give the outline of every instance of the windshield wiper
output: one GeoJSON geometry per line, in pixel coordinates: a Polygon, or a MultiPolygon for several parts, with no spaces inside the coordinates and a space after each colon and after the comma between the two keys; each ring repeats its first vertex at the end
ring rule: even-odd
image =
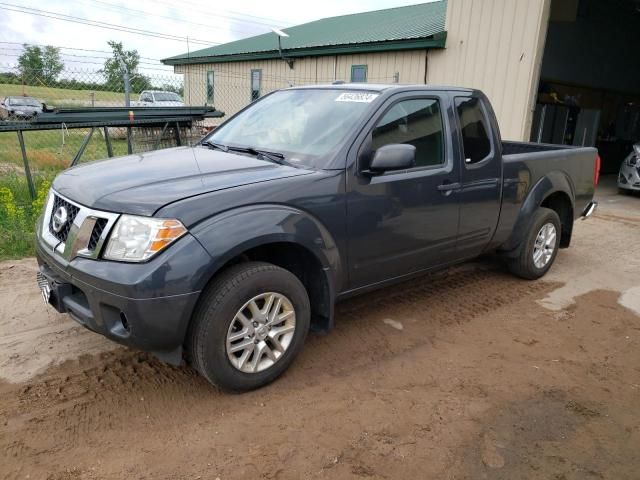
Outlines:
{"type": "Polygon", "coordinates": [[[206,141],[202,141],[201,144],[207,146],[221,150],[225,152],[229,152],[229,147],[225,145],[215,142],[207,140],[206,141]]]}
{"type": "Polygon", "coordinates": [[[228,147],[230,151],[235,151],[244,153],[248,153],[256,156],[261,157],[278,164],[283,165],[287,164],[285,157],[282,153],[263,150],[252,147],[237,147],[228,147]]]}

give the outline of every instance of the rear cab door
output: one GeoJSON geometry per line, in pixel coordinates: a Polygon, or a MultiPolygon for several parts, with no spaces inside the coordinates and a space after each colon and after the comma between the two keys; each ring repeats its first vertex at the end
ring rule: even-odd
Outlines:
{"type": "Polygon", "coordinates": [[[482,253],[489,244],[497,226],[501,207],[503,165],[501,157],[501,141],[493,113],[486,97],[478,92],[452,92],[455,115],[457,144],[461,167],[460,176],[461,188],[459,192],[460,208],[460,218],[458,234],[457,255],[460,259],[473,257],[482,253]]]}

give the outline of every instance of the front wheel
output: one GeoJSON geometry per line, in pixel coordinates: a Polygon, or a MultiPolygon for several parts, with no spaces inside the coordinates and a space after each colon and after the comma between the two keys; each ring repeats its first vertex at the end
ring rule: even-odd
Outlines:
{"type": "Polygon", "coordinates": [[[508,264],[510,271],[519,277],[532,280],[542,277],[551,267],[556,257],[559,248],[561,232],[561,223],[558,214],[551,209],[540,207],[534,214],[531,224],[517,257],[510,260],[508,264]]]}
{"type": "Polygon", "coordinates": [[[234,266],[223,272],[205,291],[193,318],[188,348],[192,365],[212,383],[226,390],[243,391],[254,389],[270,383],[286,370],[302,348],[310,323],[310,306],[306,290],[297,277],[290,272],[274,265],[260,262],[250,262],[234,266]]]}

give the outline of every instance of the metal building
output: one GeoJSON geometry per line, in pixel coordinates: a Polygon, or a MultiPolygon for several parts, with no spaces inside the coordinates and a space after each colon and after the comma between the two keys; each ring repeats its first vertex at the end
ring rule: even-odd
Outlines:
{"type": "Polygon", "coordinates": [[[640,81],[638,55],[640,48],[640,0],[443,0],[410,6],[328,18],[285,29],[286,38],[270,33],[168,58],[163,61],[185,76],[185,100],[194,105],[210,104],[230,114],[266,92],[292,85],[332,82],[338,80],[377,83],[427,83],[480,88],[488,95],[495,109],[504,138],[555,143],[598,145],[607,170],[607,159],[613,165],[632,142],[640,139],[640,81]]]}

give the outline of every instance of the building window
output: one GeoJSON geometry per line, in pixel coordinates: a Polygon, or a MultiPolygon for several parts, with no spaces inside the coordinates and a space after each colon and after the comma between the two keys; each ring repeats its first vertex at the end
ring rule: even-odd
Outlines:
{"type": "Polygon", "coordinates": [[[262,71],[259,69],[251,69],[251,101],[257,100],[261,95],[261,77],[262,71]]]}
{"type": "Polygon", "coordinates": [[[207,103],[212,104],[214,103],[214,71],[207,71],[206,80],[206,86],[207,90],[206,91],[207,103]]]}
{"type": "Polygon", "coordinates": [[[444,164],[443,129],[442,116],[437,99],[410,99],[400,101],[390,108],[372,131],[372,146],[374,150],[389,144],[409,144],[416,147],[416,167],[430,167],[444,164]]]}
{"type": "Polygon", "coordinates": [[[362,83],[367,83],[367,65],[352,65],[351,72],[351,82],[362,83]]]}
{"type": "Polygon", "coordinates": [[[464,155],[466,164],[472,164],[480,162],[486,158],[491,153],[491,145],[488,133],[488,122],[483,112],[479,99],[472,97],[456,97],[455,103],[458,116],[463,144],[464,155]]]}

